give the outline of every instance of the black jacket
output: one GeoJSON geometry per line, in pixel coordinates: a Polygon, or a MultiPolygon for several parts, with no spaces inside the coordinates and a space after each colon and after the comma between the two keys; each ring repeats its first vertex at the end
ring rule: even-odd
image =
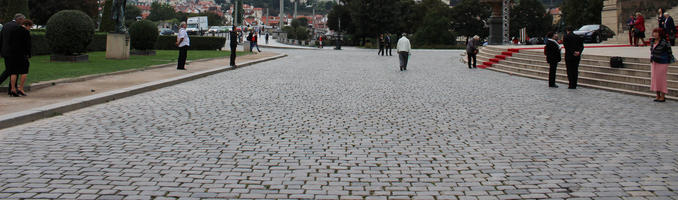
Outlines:
{"type": "Polygon", "coordinates": [[[231,31],[230,36],[230,46],[232,47],[236,47],[238,43],[237,41],[238,39],[238,33],[235,31],[231,31]]]}
{"type": "Polygon", "coordinates": [[[670,15],[668,19],[667,18],[665,25],[664,23],[664,28],[667,34],[674,34],[675,36],[676,27],[673,19],[670,15]]]}
{"type": "Polygon", "coordinates": [[[548,64],[549,63],[557,63],[561,61],[561,52],[559,44],[550,40],[546,40],[546,44],[544,50],[544,54],[546,55],[548,64]]]}
{"type": "Polygon", "coordinates": [[[30,32],[24,28],[14,21],[12,21],[5,24],[0,32],[0,55],[3,57],[30,57],[31,53],[31,41],[30,32]]]}
{"type": "Polygon", "coordinates": [[[655,47],[653,42],[653,46],[651,49],[651,61],[654,62],[662,64],[669,64],[671,60],[672,56],[672,51],[670,43],[663,39],[662,38],[656,46],[655,47]]]}
{"type": "Polygon", "coordinates": [[[563,44],[566,51],[565,52],[565,59],[568,60],[576,60],[581,58],[581,55],[579,56],[574,56],[574,51],[578,51],[581,53],[579,54],[583,53],[584,47],[583,39],[581,37],[577,36],[571,32],[571,33],[566,35],[563,40],[563,44]]]}

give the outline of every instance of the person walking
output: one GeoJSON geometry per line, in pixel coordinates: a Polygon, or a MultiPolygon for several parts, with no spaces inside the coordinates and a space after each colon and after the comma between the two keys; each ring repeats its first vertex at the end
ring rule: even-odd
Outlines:
{"type": "Polygon", "coordinates": [[[252,39],[252,43],[254,47],[256,47],[258,52],[261,52],[260,48],[259,50],[258,41],[258,35],[260,34],[254,34],[252,39]]]}
{"type": "Polygon", "coordinates": [[[671,46],[675,46],[676,32],[676,27],[673,19],[668,12],[666,13],[664,13],[664,20],[665,20],[663,24],[664,26],[664,30],[667,35],[668,41],[671,45],[671,46]]]}
{"type": "Polygon", "coordinates": [[[385,40],[386,48],[385,52],[388,56],[392,56],[392,41],[391,37],[389,33],[388,32],[385,36],[385,40]]]}
{"type": "Polygon", "coordinates": [[[268,46],[269,43],[269,34],[270,33],[266,32],[265,37],[265,41],[268,46]]]}
{"type": "Polygon", "coordinates": [[[563,44],[565,49],[565,55],[566,67],[569,83],[568,89],[576,89],[577,85],[578,77],[578,69],[581,58],[581,54],[584,50],[583,39],[573,33],[573,27],[566,27],[566,35],[563,40],[563,44]]]}
{"type": "Polygon", "coordinates": [[[33,21],[26,19],[21,21],[21,28],[18,37],[13,38],[24,43],[19,45],[17,51],[21,55],[16,62],[16,68],[11,72],[10,79],[11,88],[10,91],[14,91],[17,95],[22,96],[27,96],[24,89],[24,85],[26,80],[29,69],[29,58],[31,58],[31,42],[30,29],[33,25],[33,21]]]}
{"type": "Polygon", "coordinates": [[[478,54],[479,48],[478,50],[479,40],[479,36],[476,35],[468,40],[466,49],[468,64],[469,69],[476,68],[476,55],[478,54]]]}
{"type": "Polygon", "coordinates": [[[185,65],[187,57],[187,52],[190,45],[190,39],[186,31],[187,26],[186,22],[181,22],[180,27],[179,34],[178,32],[176,44],[179,48],[179,54],[178,61],[177,70],[186,70],[185,65]]]}
{"type": "Polygon", "coordinates": [[[561,53],[560,46],[557,41],[558,37],[554,32],[550,32],[546,34],[547,39],[546,44],[544,50],[544,55],[545,53],[547,63],[549,63],[549,87],[554,88],[559,88],[556,84],[556,80],[557,66],[561,59],[561,53]]]}
{"type": "Polygon", "coordinates": [[[634,34],[635,29],[634,27],[635,19],[635,15],[632,14],[629,19],[628,21],[627,19],[627,24],[629,31],[628,36],[629,34],[629,41],[630,45],[634,45],[634,34]]]}
{"type": "Polygon", "coordinates": [[[231,32],[230,33],[230,66],[232,67],[236,67],[236,62],[235,64],[236,57],[236,53],[238,42],[238,33],[235,26],[233,26],[233,28],[231,32]]]}
{"type": "Polygon", "coordinates": [[[247,41],[251,42],[250,43],[250,49],[249,49],[252,54],[254,45],[253,38],[253,34],[251,30],[248,34],[247,39],[246,37],[247,41]]]}
{"type": "Polygon", "coordinates": [[[651,83],[650,90],[656,92],[655,102],[665,102],[665,96],[668,92],[667,79],[668,66],[675,61],[670,44],[665,40],[663,30],[664,29],[658,28],[653,30],[652,34],[651,45],[651,83]]]}
{"type": "Polygon", "coordinates": [[[318,41],[319,39],[319,48],[323,49],[321,48],[325,47],[323,45],[323,36],[321,36],[323,35],[319,36],[318,41]]]}
{"type": "Polygon", "coordinates": [[[383,56],[384,56],[384,38],[383,34],[380,34],[378,40],[378,46],[379,48],[378,55],[383,56]]]}
{"type": "Polygon", "coordinates": [[[406,33],[403,33],[397,44],[397,51],[399,55],[400,65],[400,71],[406,71],[409,57],[410,56],[411,46],[409,39],[406,37],[406,33]]]}
{"type": "MultiPolygon", "coordinates": [[[[8,78],[16,71],[19,65],[22,60],[22,53],[21,49],[25,47],[23,42],[18,39],[22,34],[22,29],[21,24],[24,19],[25,21],[25,16],[20,13],[16,13],[13,20],[5,24],[0,32],[0,56],[4,58],[5,69],[0,76],[0,83],[4,82],[8,78]]],[[[16,90],[17,89],[11,85],[17,86],[16,79],[13,82],[10,78],[10,87],[9,86],[8,94],[13,97],[18,97],[19,95],[16,90]]]]}
{"type": "Polygon", "coordinates": [[[644,46],[645,45],[645,41],[644,38],[646,37],[645,34],[645,30],[644,18],[640,12],[637,12],[636,15],[636,19],[634,22],[635,33],[634,38],[634,44],[635,46],[639,46],[638,41],[639,39],[642,43],[640,45],[640,46],[644,46]]]}

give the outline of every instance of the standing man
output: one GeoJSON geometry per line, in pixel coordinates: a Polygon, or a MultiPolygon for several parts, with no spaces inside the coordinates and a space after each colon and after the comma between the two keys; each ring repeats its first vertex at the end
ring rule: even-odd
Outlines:
{"type": "Polygon", "coordinates": [[[549,39],[546,41],[546,45],[544,49],[544,53],[546,57],[546,60],[549,64],[549,87],[558,88],[556,84],[556,78],[557,66],[561,59],[561,53],[560,46],[557,41],[558,37],[554,32],[550,32],[545,36],[549,39]]]}
{"type": "Polygon", "coordinates": [[[380,34],[378,38],[378,46],[379,48],[378,55],[383,56],[384,56],[384,38],[383,34],[380,34]]]}
{"type": "Polygon", "coordinates": [[[476,56],[478,52],[479,38],[477,35],[472,38],[468,40],[467,45],[467,49],[466,49],[468,64],[469,69],[476,68],[476,56]]]}
{"type": "Polygon", "coordinates": [[[187,26],[186,22],[181,22],[180,27],[181,27],[177,36],[177,39],[176,44],[179,48],[179,56],[178,61],[177,70],[186,70],[185,65],[187,57],[187,52],[190,45],[190,40],[186,31],[186,26],[187,26]]]}
{"type": "Polygon", "coordinates": [[[230,66],[235,67],[236,67],[235,61],[236,57],[236,51],[239,35],[238,37],[238,32],[236,32],[236,28],[234,25],[230,33],[230,51],[231,49],[230,56],[230,66]]]}
{"type": "Polygon", "coordinates": [[[563,43],[565,50],[566,67],[568,76],[569,84],[568,89],[576,89],[577,85],[578,77],[578,69],[581,58],[581,54],[583,51],[584,47],[582,38],[581,38],[573,33],[573,27],[567,27],[566,30],[567,34],[564,38],[563,43]]]}
{"type": "Polygon", "coordinates": [[[410,42],[408,38],[406,38],[406,33],[403,33],[397,44],[397,51],[399,55],[400,65],[400,71],[406,71],[409,57],[410,56],[411,46],[410,42]]]}
{"type": "Polygon", "coordinates": [[[676,27],[673,19],[667,11],[664,15],[665,20],[663,24],[664,25],[664,29],[668,35],[668,41],[670,42],[671,46],[675,46],[676,32],[676,27]]]}
{"type": "Polygon", "coordinates": [[[254,45],[253,38],[253,33],[254,32],[250,31],[246,39],[250,42],[250,51],[252,54],[254,45]]]}
{"type": "Polygon", "coordinates": [[[266,32],[265,37],[265,41],[268,46],[269,40],[269,34],[270,33],[266,32]]]}
{"type": "MultiPolygon", "coordinates": [[[[0,32],[0,54],[4,59],[5,66],[5,70],[0,75],[0,83],[4,82],[10,75],[13,69],[20,67],[15,64],[22,59],[23,52],[16,50],[24,46],[20,46],[26,43],[16,39],[23,31],[23,27],[21,27],[21,23],[25,20],[25,16],[21,13],[15,14],[14,20],[9,22],[5,24],[0,32]]],[[[8,93],[12,91],[9,89],[8,93]]]]}

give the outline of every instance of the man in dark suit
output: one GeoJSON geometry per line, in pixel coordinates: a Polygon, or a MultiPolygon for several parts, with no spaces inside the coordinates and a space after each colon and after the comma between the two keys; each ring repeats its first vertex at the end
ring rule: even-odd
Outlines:
{"type": "Polygon", "coordinates": [[[233,25],[232,30],[229,35],[230,35],[230,58],[230,66],[235,67],[236,67],[235,61],[236,59],[236,50],[238,42],[238,34],[236,31],[236,27],[234,26],[233,25]]]}
{"type": "Polygon", "coordinates": [[[0,54],[4,59],[5,65],[5,69],[0,76],[0,83],[4,82],[10,75],[10,71],[9,69],[15,65],[17,59],[22,59],[21,56],[24,56],[22,51],[18,49],[24,49],[25,42],[20,40],[15,39],[24,32],[24,28],[20,25],[25,18],[26,17],[22,14],[19,13],[15,15],[14,20],[5,24],[0,32],[0,54]]]}
{"type": "Polygon", "coordinates": [[[546,57],[546,59],[549,64],[549,87],[558,88],[556,84],[556,78],[557,66],[561,59],[561,53],[560,46],[557,41],[558,37],[554,32],[549,32],[546,36],[548,40],[546,41],[546,45],[544,49],[544,53],[546,57]]]}
{"type": "Polygon", "coordinates": [[[566,30],[567,33],[563,40],[563,44],[565,49],[565,57],[567,73],[568,75],[569,85],[568,89],[576,89],[577,85],[578,77],[578,69],[581,58],[581,54],[584,48],[583,39],[573,33],[573,27],[567,27],[566,30]]]}
{"type": "Polygon", "coordinates": [[[664,29],[669,38],[669,43],[670,41],[671,46],[675,46],[676,31],[676,27],[673,19],[667,11],[665,14],[664,12],[664,20],[665,20],[663,24],[664,25],[664,29]]]}

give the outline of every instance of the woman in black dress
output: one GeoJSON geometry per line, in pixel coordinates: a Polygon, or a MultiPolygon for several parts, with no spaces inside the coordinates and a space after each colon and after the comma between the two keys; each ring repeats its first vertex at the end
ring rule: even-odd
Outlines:
{"type": "Polygon", "coordinates": [[[24,90],[24,86],[27,76],[30,63],[29,64],[29,59],[31,56],[31,42],[30,29],[33,25],[33,21],[26,19],[21,22],[21,24],[24,29],[20,36],[25,42],[24,50],[22,59],[17,59],[15,64],[11,72],[10,80],[11,88],[11,92],[19,96],[27,96],[24,90]],[[18,86],[16,82],[17,78],[19,79],[18,86]]]}

